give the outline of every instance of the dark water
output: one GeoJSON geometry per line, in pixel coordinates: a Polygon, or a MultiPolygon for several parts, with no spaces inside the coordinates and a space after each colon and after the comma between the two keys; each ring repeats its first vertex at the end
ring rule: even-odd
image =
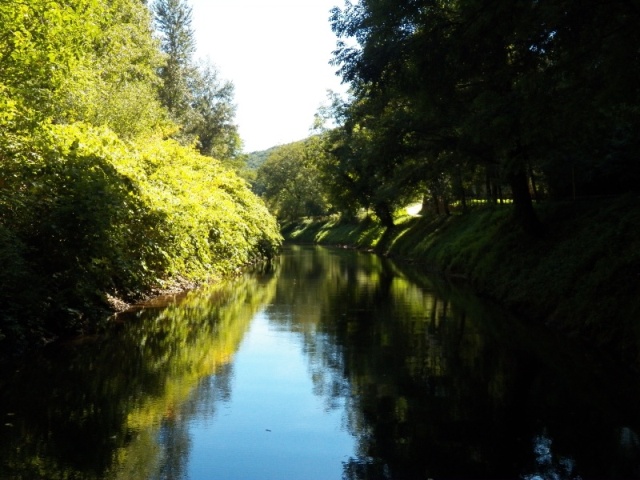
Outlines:
{"type": "Polygon", "coordinates": [[[40,357],[4,370],[0,379],[0,479],[390,479],[487,478],[539,479],[635,478],[640,476],[640,380],[608,365],[602,358],[507,315],[466,292],[368,254],[311,247],[291,247],[274,264],[225,284],[117,317],[106,334],[46,349],[40,357]]]}

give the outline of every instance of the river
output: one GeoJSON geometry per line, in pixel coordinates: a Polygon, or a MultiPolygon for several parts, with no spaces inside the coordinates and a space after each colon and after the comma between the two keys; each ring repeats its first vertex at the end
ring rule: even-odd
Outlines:
{"type": "Polygon", "coordinates": [[[354,479],[507,478],[528,480],[547,479],[640,478],[640,383],[636,377],[564,338],[509,315],[461,287],[368,253],[318,247],[290,246],[272,262],[227,282],[161,300],[114,317],[104,333],[45,348],[40,354],[17,365],[4,366],[0,378],[0,480],[181,479],[354,479]]]}

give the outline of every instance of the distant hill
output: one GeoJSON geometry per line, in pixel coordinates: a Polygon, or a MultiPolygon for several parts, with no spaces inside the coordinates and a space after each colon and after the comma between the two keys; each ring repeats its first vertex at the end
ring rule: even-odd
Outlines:
{"type": "Polygon", "coordinates": [[[308,137],[308,138],[301,140],[271,147],[267,150],[251,152],[247,154],[246,169],[256,171],[267,159],[271,153],[280,148],[297,143],[305,142],[313,137],[308,137]]]}
{"type": "Polygon", "coordinates": [[[247,153],[247,157],[246,168],[249,170],[257,170],[266,160],[271,153],[280,146],[275,146],[266,150],[247,153]]]}

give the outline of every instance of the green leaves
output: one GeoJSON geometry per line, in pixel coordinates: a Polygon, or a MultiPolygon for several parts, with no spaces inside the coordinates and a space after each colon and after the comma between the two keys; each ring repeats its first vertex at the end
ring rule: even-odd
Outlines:
{"type": "MultiPolygon", "coordinates": [[[[52,298],[56,307],[80,310],[99,301],[104,293],[133,298],[141,292],[179,277],[198,282],[230,273],[242,266],[275,253],[281,242],[277,223],[260,200],[252,194],[246,182],[217,162],[171,140],[149,139],[136,144],[123,142],[110,130],[82,124],[48,126],[10,146],[6,140],[0,151],[11,160],[0,163],[0,226],[6,234],[0,253],[11,270],[5,274],[28,283],[28,277],[43,280],[34,282],[43,296],[29,303],[45,309],[45,296],[52,298]]],[[[20,302],[24,293],[0,302],[0,327],[13,302],[20,302]]]]}
{"type": "Polygon", "coordinates": [[[303,216],[326,215],[330,210],[326,189],[323,183],[322,170],[326,158],[318,136],[306,140],[275,148],[258,170],[255,189],[265,198],[271,210],[281,219],[295,220],[303,216]]]}
{"type": "MultiPolygon", "coordinates": [[[[15,115],[3,118],[6,123],[2,127],[22,128],[27,127],[50,116],[55,112],[57,99],[56,92],[67,75],[71,72],[98,31],[93,21],[96,17],[95,12],[99,5],[96,0],[76,0],[72,3],[61,3],[39,0],[24,2],[12,0],[0,4],[0,81],[0,92],[14,100],[13,110],[15,115]]],[[[6,100],[0,100],[0,107],[8,106],[6,100]]]]}
{"type": "MultiPolygon", "coordinates": [[[[217,161],[167,138],[178,130],[158,98],[159,79],[157,73],[164,60],[152,33],[151,15],[145,3],[138,0],[110,0],[28,1],[8,0],[0,3],[0,256],[8,268],[0,277],[21,290],[0,289],[0,337],[14,341],[26,335],[37,339],[50,333],[71,332],[87,328],[86,317],[72,313],[93,308],[107,295],[129,298],[181,276],[197,282],[225,274],[261,257],[272,255],[281,243],[278,226],[260,199],[251,193],[245,181],[217,161]]],[[[234,111],[230,106],[233,85],[218,80],[212,68],[199,78],[197,113],[203,121],[186,134],[203,136],[208,154],[234,155],[240,145],[236,130],[230,127],[234,111]]]]}
{"type": "Polygon", "coordinates": [[[220,159],[233,160],[240,156],[241,144],[236,125],[234,124],[235,108],[233,101],[234,86],[231,82],[221,80],[215,67],[209,62],[194,62],[195,44],[194,33],[191,23],[191,8],[185,0],[155,0],[152,7],[156,26],[164,59],[158,71],[160,80],[159,97],[162,104],[167,110],[172,120],[179,126],[179,130],[172,136],[185,145],[196,144],[200,153],[220,159]]]}
{"type": "MultiPolygon", "coordinates": [[[[348,166],[345,158],[358,159],[364,170],[384,173],[394,190],[403,190],[417,180],[433,194],[440,177],[460,178],[459,169],[463,161],[472,173],[481,166],[497,172],[491,176],[509,185],[515,213],[526,229],[535,226],[530,189],[564,197],[579,194],[611,194],[638,190],[640,169],[634,160],[640,152],[639,144],[626,133],[638,130],[640,95],[636,86],[640,68],[638,53],[640,12],[628,2],[586,5],[578,1],[500,3],[483,0],[441,2],[426,0],[363,0],[332,11],[331,24],[340,39],[333,61],[345,81],[350,82],[355,98],[344,116],[344,137],[353,137],[358,128],[368,130],[371,139],[363,149],[360,135],[341,144],[339,167],[348,166]],[[447,166],[441,159],[455,159],[447,166]]],[[[503,186],[487,184],[486,192],[503,186]]],[[[352,190],[363,191],[361,181],[352,190]]],[[[359,176],[351,169],[350,180],[359,176]]]]}

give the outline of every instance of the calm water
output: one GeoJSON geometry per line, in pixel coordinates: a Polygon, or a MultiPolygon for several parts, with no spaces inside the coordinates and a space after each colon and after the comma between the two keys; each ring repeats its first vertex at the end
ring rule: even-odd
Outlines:
{"type": "Polygon", "coordinates": [[[545,479],[636,478],[640,476],[640,381],[595,356],[479,301],[472,294],[368,254],[311,247],[290,247],[274,264],[230,282],[116,317],[106,334],[50,348],[28,363],[5,368],[0,377],[0,479],[395,479],[482,478],[545,479]]]}

